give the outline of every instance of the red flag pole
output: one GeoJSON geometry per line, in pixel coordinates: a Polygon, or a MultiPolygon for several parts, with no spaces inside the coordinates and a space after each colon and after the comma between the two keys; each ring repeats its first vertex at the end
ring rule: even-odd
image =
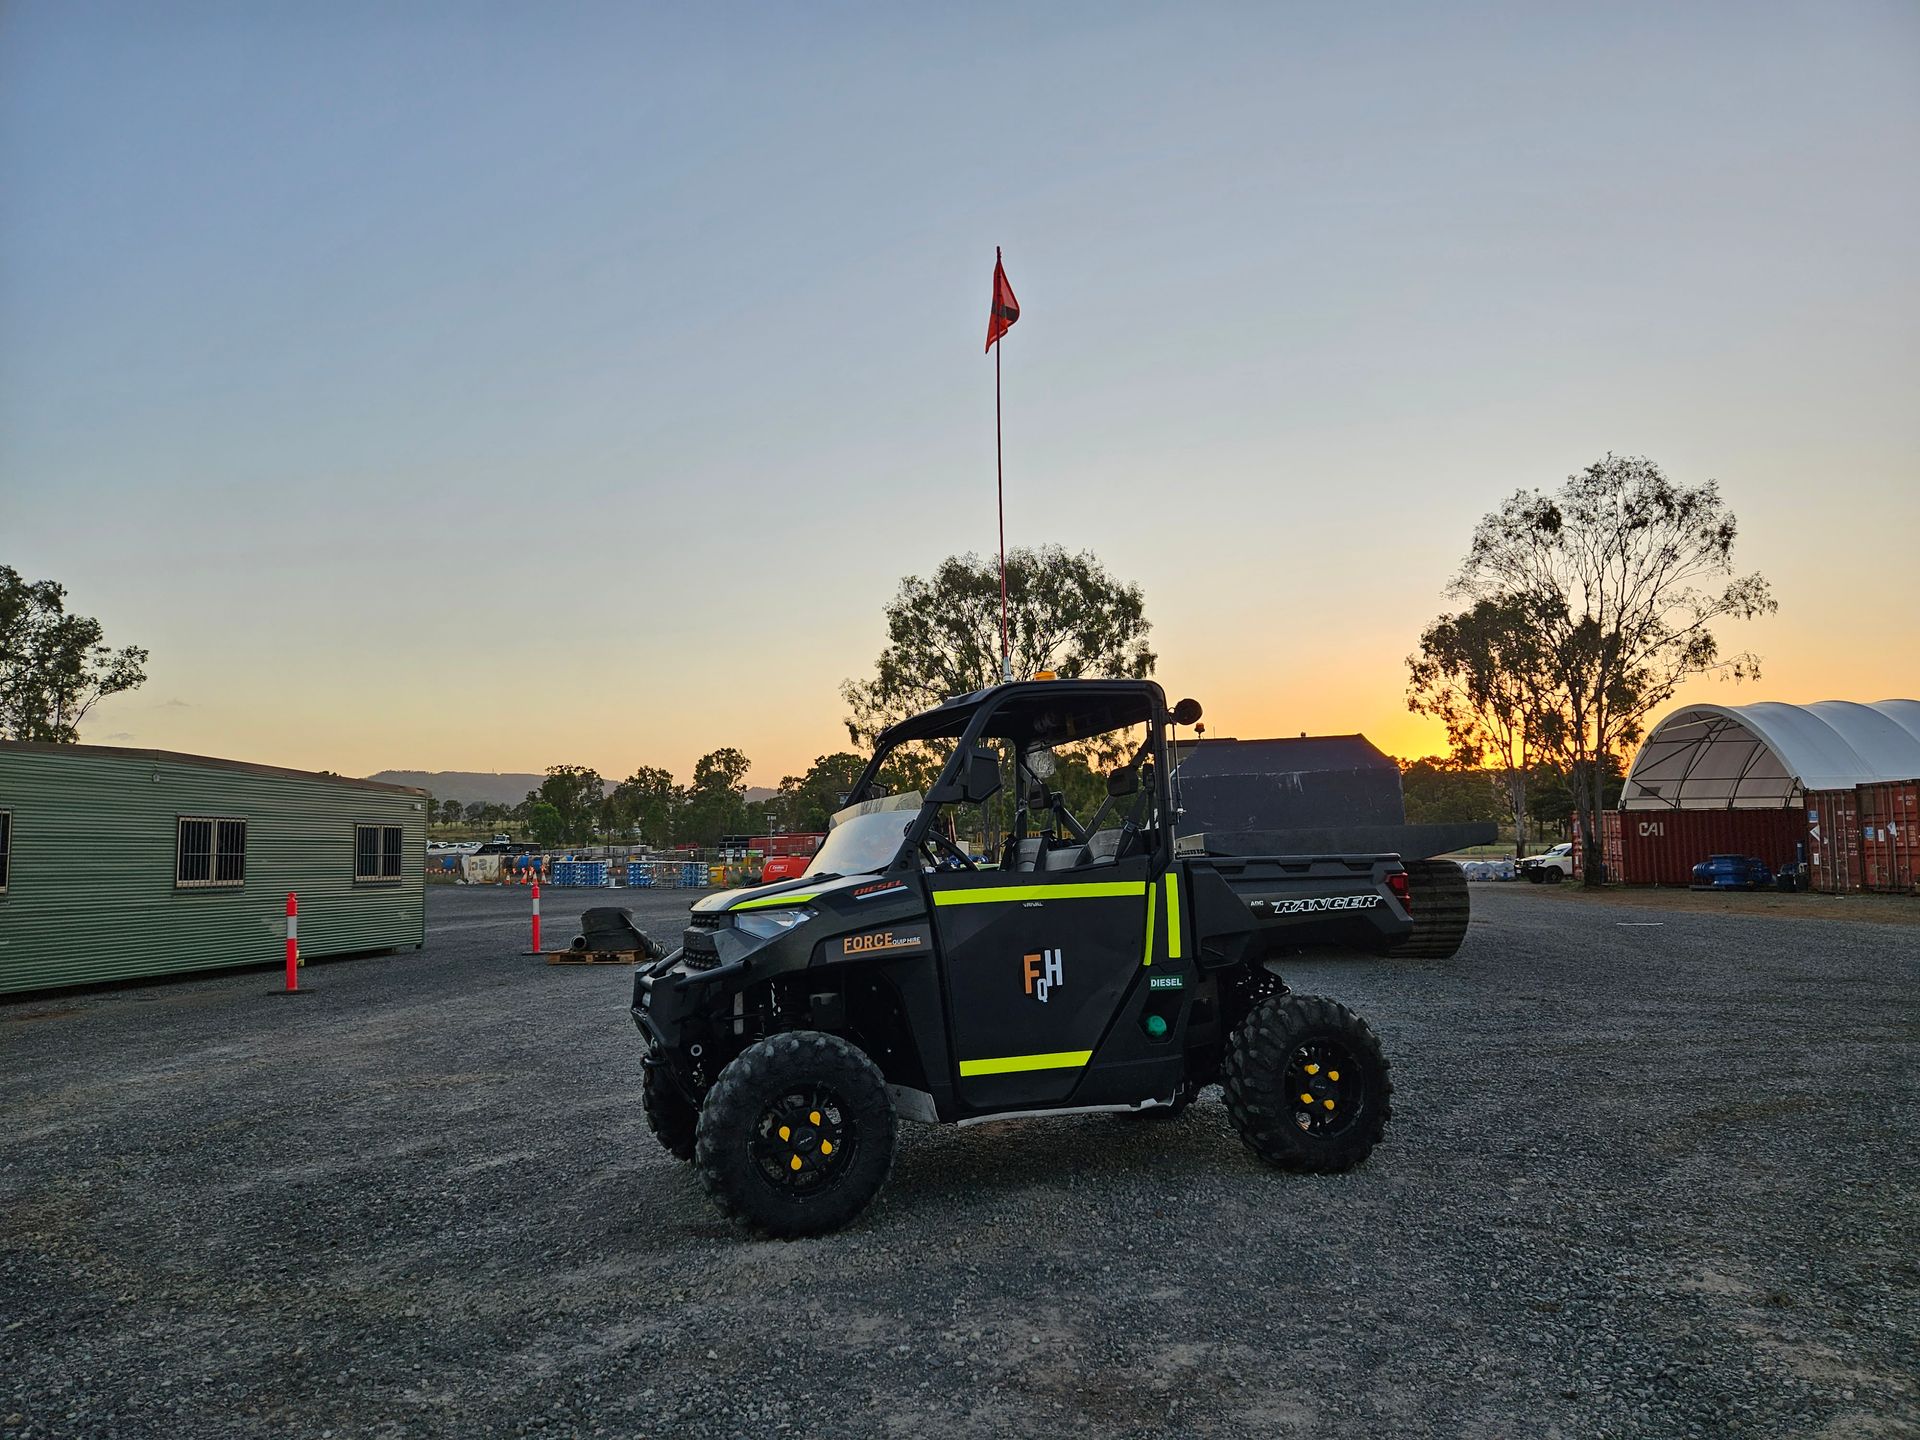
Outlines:
{"type": "MultiPolygon", "coordinates": [[[[1003,682],[1011,682],[1013,675],[1010,656],[1006,567],[1004,511],[1004,476],[1001,425],[1001,362],[1000,355],[1003,337],[996,340],[994,348],[995,364],[997,505],[999,518],[999,547],[1003,665],[1002,670],[1003,682]]],[[[999,251],[997,246],[996,255],[998,261],[999,251]]]]}

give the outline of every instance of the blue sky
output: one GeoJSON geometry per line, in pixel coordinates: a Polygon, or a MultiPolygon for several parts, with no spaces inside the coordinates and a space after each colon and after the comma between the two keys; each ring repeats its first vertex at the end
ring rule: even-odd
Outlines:
{"type": "Polygon", "coordinates": [[[24,2],[0,13],[0,562],[67,582],[77,605],[155,652],[148,689],[104,707],[90,736],[334,769],[690,766],[704,748],[741,744],[766,783],[839,744],[837,683],[870,667],[897,578],[994,542],[991,363],[980,352],[996,243],[1026,309],[1006,348],[1009,538],[1090,547],[1147,591],[1165,683],[1206,700],[1219,734],[1365,730],[1394,749],[1419,748],[1401,666],[1479,516],[1519,485],[1550,484],[1609,450],[1650,455],[1683,480],[1719,477],[1743,522],[1742,560],[1775,578],[1782,615],[1728,638],[1769,658],[1758,699],[1913,694],[1920,297],[1920,9],[1910,5],[1171,7],[106,6],[24,2]]]}

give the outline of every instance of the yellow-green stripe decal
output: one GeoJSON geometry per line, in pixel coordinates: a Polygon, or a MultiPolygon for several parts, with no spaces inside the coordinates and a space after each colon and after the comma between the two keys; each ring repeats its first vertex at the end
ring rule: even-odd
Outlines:
{"type": "Polygon", "coordinates": [[[1182,948],[1180,924],[1180,901],[1177,875],[1170,871],[1165,878],[1167,890],[1167,949],[1169,958],[1178,959],[1182,957],[1182,948]]]}
{"type": "Polygon", "coordinates": [[[741,902],[729,908],[737,911],[761,908],[780,907],[796,905],[815,898],[820,892],[791,892],[774,896],[762,897],[741,902]]]}
{"type": "Polygon", "coordinates": [[[1149,885],[1146,896],[1147,900],[1146,933],[1143,966],[1152,966],[1155,948],[1155,934],[1157,890],[1149,885]]]}
{"type": "Polygon", "coordinates": [[[986,887],[975,889],[936,891],[933,896],[936,906],[1140,896],[1148,889],[1145,881],[1006,887],[986,887]]]}
{"type": "Polygon", "coordinates": [[[1083,1067],[1090,1061],[1092,1050],[961,1060],[958,1069],[962,1077],[1013,1073],[1051,1069],[1083,1067]]]}

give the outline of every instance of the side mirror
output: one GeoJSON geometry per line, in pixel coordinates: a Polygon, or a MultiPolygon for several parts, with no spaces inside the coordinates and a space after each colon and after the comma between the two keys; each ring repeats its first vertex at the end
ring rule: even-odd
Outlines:
{"type": "Polygon", "coordinates": [[[993,752],[976,748],[971,749],[964,759],[959,774],[950,781],[944,780],[931,788],[927,796],[929,802],[937,804],[963,803],[983,804],[1000,790],[1001,782],[999,763],[993,752]]]}
{"type": "Polygon", "coordinates": [[[1107,792],[1110,798],[1123,798],[1137,793],[1140,785],[1140,775],[1138,769],[1131,766],[1108,775],[1106,783],[1107,792]]]}
{"type": "Polygon", "coordinates": [[[1203,711],[1199,702],[1190,698],[1184,698],[1177,703],[1172,712],[1172,717],[1175,723],[1181,726],[1190,727],[1201,719],[1203,711]]]}

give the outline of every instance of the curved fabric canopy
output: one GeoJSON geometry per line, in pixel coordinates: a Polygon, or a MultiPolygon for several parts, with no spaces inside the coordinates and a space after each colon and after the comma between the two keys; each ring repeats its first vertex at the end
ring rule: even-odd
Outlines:
{"type": "Polygon", "coordinates": [[[1805,705],[1765,702],[1742,706],[1695,705],[1666,716],[1644,740],[1629,772],[1621,804],[1628,809],[1741,809],[1780,808],[1801,803],[1802,793],[1920,777],[1920,700],[1898,699],[1866,704],[1834,700],[1805,705]]]}

